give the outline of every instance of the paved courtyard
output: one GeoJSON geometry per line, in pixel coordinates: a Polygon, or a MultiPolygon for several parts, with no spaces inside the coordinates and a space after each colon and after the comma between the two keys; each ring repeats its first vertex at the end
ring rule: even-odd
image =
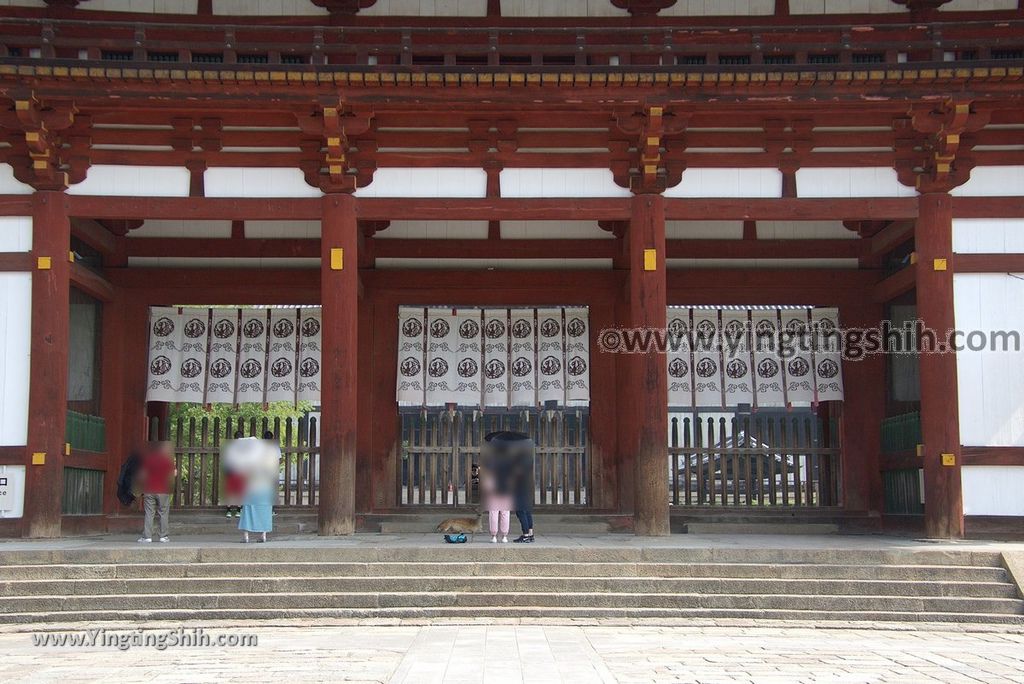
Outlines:
{"type": "MultiPolygon", "coordinates": [[[[877,623],[832,624],[824,628],[804,623],[747,623],[716,621],[649,624],[610,620],[569,623],[462,622],[364,621],[276,621],[272,623],[203,623],[204,633],[211,637],[257,635],[259,646],[198,648],[137,646],[121,650],[115,646],[67,647],[37,645],[33,641],[68,630],[79,632],[99,625],[50,626],[0,629],[0,682],[91,681],[225,682],[230,681],[345,681],[426,684],[433,682],[471,683],[620,682],[1024,682],[1024,629],[877,623]]],[[[147,624],[145,634],[166,634],[181,627],[175,623],[147,624]]],[[[110,625],[111,634],[135,632],[135,625],[110,625]]]]}

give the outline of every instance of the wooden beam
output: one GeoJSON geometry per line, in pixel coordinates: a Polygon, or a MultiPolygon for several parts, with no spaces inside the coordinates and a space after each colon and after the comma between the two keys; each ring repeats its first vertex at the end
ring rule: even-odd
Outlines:
{"type": "Polygon", "coordinates": [[[73,195],[67,197],[70,216],[100,219],[172,219],[209,220],[320,220],[320,200],[316,198],[214,198],[116,197],[73,195]]]}
{"type": "Polygon", "coordinates": [[[622,273],[609,270],[582,270],[578,271],[560,270],[455,270],[433,271],[409,269],[405,270],[366,270],[361,276],[366,286],[374,290],[402,291],[402,298],[408,305],[432,304],[431,297],[436,293],[445,301],[444,297],[458,297],[457,303],[486,300],[498,304],[520,303],[547,304],[565,303],[567,297],[573,302],[593,302],[599,297],[605,301],[620,290],[624,281],[622,273]],[[457,294],[465,290],[467,295],[457,294]]]}
{"type": "Polygon", "coordinates": [[[203,293],[203,304],[229,304],[248,305],[263,304],[304,305],[317,304],[320,300],[320,284],[319,269],[264,269],[242,268],[200,269],[174,268],[123,268],[106,270],[107,277],[116,288],[130,290],[133,296],[145,299],[147,305],[171,305],[191,301],[197,291],[203,293]]]}
{"type": "Polygon", "coordinates": [[[1024,273],[1024,254],[996,254],[981,253],[977,254],[956,254],[951,257],[953,273],[1024,273]]]}
{"type": "Polygon", "coordinates": [[[1014,196],[1010,197],[952,197],[953,207],[953,215],[957,218],[1024,218],[1024,196],[1014,196]]]}
{"type": "Polygon", "coordinates": [[[127,257],[223,258],[320,258],[320,240],[303,238],[295,239],[247,239],[225,238],[126,238],[127,257]]]}
{"type": "Polygon", "coordinates": [[[31,195],[0,195],[0,216],[32,216],[32,206],[31,195]]]}
{"type": "Polygon", "coordinates": [[[31,271],[35,269],[36,265],[36,257],[30,253],[27,252],[23,253],[0,253],[0,272],[31,271]]]}
{"type": "Polygon", "coordinates": [[[872,301],[879,303],[886,303],[914,289],[916,285],[917,265],[911,264],[875,284],[872,289],[872,301]]]}
{"type": "Polygon", "coordinates": [[[116,237],[104,226],[94,219],[88,218],[72,218],[71,223],[72,235],[104,255],[114,254],[117,248],[116,237]]]}
{"type": "MultiPolygon", "coordinates": [[[[566,199],[538,199],[365,198],[355,200],[359,220],[626,220],[630,217],[629,198],[566,199]]],[[[286,220],[317,220],[319,200],[306,198],[173,198],[68,196],[69,211],[73,216],[101,219],[286,220]]],[[[672,220],[897,220],[916,218],[917,206],[913,198],[811,199],[665,199],[666,217],[672,220]]]]}
{"type": "Polygon", "coordinates": [[[859,239],[834,239],[752,240],[723,240],[707,239],[685,240],[667,240],[667,259],[723,259],[727,258],[742,259],[812,259],[841,258],[856,259],[863,255],[865,242],[859,239]]]}
{"type": "Polygon", "coordinates": [[[670,220],[893,220],[917,218],[917,198],[908,198],[806,199],[783,198],[777,199],[666,199],[666,217],[670,220]]]}
{"type": "MultiPolygon", "coordinates": [[[[520,240],[422,239],[378,239],[367,239],[367,248],[373,258],[437,259],[446,258],[484,259],[595,258],[614,258],[620,251],[619,241],[612,239],[525,239],[520,240]]],[[[128,257],[224,258],[320,258],[320,243],[319,239],[149,238],[130,238],[126,241],[128,257]]],[[[696,258],[701,259],[742,258],[781,259],[859,258],[866,244],[860,240],[752,240],[748,241],[703,239],[699,240],[667,240],[667,258],[696,258]]]]}
{"type": "Polygon", "coordinates": [[[904,221],[894,221],[870,238],[870,255],[876,255],[882,254],[913,238],[914,226],[914,222],[909,220],[904,221]]]}
{"type": "Polygon", "coordinates": [[[103,302],[111,302],[114,297],[114,290],[112,285],[101,275],[79,263],[72,263],[70,273],[70,281],[71,285],[91,296],[103,302]]]}
{"type": "Polygon", "coordinates": [[[964,465],[1019,466],[1024,466],[1024,447],[976,447],[962,446],[962,459],[964,465]]]}
{"type": "Polygon", "coordinates": [[[579,240],[567,239],[511,240],[377,239],[371,242],[370,249],[374,258],[410,258],[433,259],[453,258],[484,259],[603,258],[610,259],[617,253],[618,241],[611,239],[585,239],[579,240]]]}
{"type": "Polygon", "coordinates": [[[458,199],[440,198],[357,198],[356,209],[360,220],[530,220],[624,220],[630,217],[629,198],[609,198],[587,199],[568,198],[560,199],[525,198],[458,199]]]}

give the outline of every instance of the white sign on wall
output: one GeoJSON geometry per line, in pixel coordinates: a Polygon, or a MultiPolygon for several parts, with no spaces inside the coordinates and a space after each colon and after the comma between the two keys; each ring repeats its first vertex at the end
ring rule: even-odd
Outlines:
{"type": "Polygon", "coordinates": [[[0,518],[19,518],[23,517],[23,511],[26,467],[22,465],[0,465],[0,518]]]}

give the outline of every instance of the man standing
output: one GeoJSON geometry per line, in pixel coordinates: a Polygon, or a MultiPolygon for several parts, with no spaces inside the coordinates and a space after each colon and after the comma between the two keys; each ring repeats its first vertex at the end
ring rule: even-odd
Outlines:
{"type": "Polygon", "coordinates": [[[145,517],[143,535],[138,541],[143,544],[153,542],[154,515],[159,515],[160,534],[159,541],[164,543],[169,542],[168,527],[168,519],[173,479],[177,473],[169,442],[156,442],[151,444],[143,458],[140,473],[142,480],[143,501],[145,517]]]}

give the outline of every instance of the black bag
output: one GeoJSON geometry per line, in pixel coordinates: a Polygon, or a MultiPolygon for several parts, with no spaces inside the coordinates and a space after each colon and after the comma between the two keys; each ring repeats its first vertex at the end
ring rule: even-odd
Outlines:
{"type": "Polygon", "coordinates": [[[129,506],[134,502],[136,498],[132,490],[135,478],[140,468],[141,460],[137,452],[132,452],[123,464],[119,472],[117,483],[117,498],[124,506],[129,506]]]}

